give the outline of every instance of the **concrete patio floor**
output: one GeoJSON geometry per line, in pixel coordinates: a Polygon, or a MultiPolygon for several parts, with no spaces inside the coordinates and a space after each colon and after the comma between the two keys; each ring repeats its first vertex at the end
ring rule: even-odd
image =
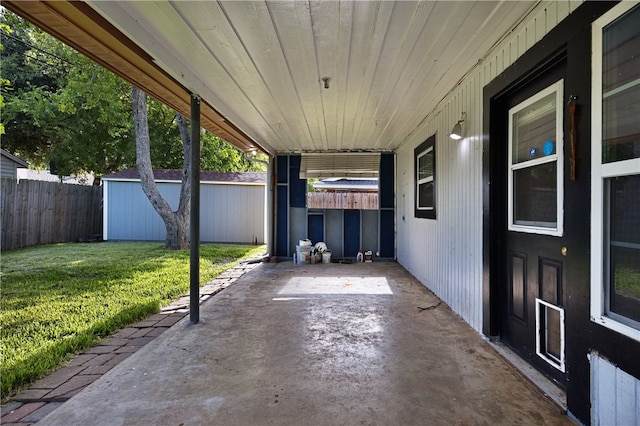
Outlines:
{"type": "Polygon", "coordinates": [[[200,306],[200,323],[179,322],[41,420],[37,425],[338,425],[543,424],[574,424],[561,410],[514,373],[511,367],[469,326],[395,262],[297,265],[284,262],[262,264],[240,277],[232,286],[200,306]]]}

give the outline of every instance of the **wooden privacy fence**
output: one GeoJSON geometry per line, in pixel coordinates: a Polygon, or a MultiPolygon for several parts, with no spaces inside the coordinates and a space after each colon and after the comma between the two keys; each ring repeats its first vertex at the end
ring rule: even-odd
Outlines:
{"type": "Polygon", "coordinates": [[[338,192],[332,193],[314,192],[307,193],[307,208],[330,209],[351,209],[374,210],[378,209],[378,193],[338,192]]]}
{"type": "Polygon", "coordinates": [[[102,187],[67,184],[51,182],[28,180],[2,179],[0,183],[2,219],[1,249],[6,250],[51,243],[86,241],[93,235],[102,234],[102,187]]]}

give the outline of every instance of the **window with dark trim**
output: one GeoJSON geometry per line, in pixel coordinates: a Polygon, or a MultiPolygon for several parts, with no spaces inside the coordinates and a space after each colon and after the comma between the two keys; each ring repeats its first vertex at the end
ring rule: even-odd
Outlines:
{"type": "Polygon", "coordinates": [[[436,218],[436,171],[435,136],[434,134],[414,150],[414,168],[415,172],[414,176],[415,188],[415,217],[434,219],[436,218]]]}

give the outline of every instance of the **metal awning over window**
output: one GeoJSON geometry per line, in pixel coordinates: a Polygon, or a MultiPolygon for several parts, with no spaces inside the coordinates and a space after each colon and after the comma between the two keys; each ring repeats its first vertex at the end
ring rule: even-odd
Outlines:
{"type": "Polygon", "coordinates": [[[377,178],[379,174],[380,158],[380,153],[347,153],[343,154],[302,154],[300,173],[300,179],[315,178],[344,177],[377,178]]]}

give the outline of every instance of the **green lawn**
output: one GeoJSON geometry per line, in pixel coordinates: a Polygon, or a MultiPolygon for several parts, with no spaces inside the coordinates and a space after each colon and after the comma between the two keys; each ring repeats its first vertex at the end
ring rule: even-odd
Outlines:
{"type": "MultiPolygon", "coordinates": [[[[189,291],[189,251],[164,250],[159,243],[106,242],[90,244],[57,244],[3,252],[1,259],[0,330],[1,392],[3,400],[62,364],[73,354],[92,345],[123,327],[157,312],[164,306],[189,291]]],[[[265,251],[265,246],[214,245],[202,244],[200,251],[200,284],[204,284],[244,259],[261,255],[265,251]]]]}

